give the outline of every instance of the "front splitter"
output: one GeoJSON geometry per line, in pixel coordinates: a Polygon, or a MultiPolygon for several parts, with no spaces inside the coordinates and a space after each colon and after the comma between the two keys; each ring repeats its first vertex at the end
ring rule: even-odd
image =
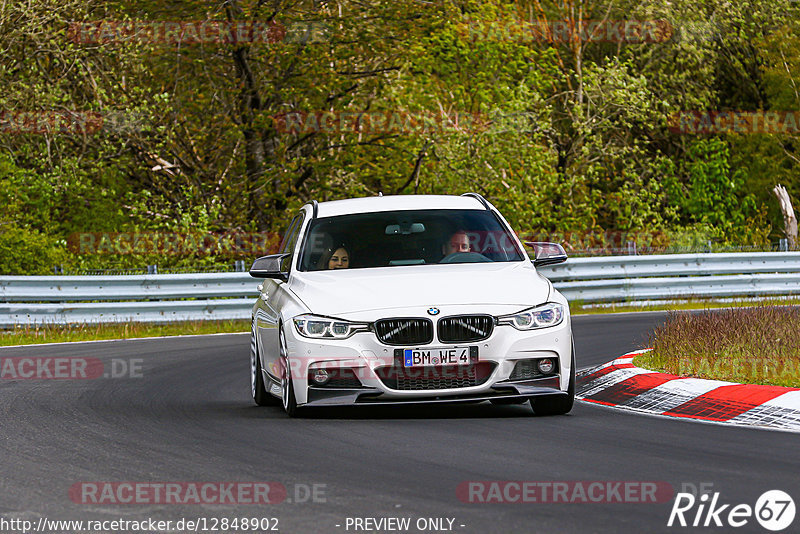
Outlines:
{"type": "Polygon", "coordinates": [[[388,397],[385,392],[375,388],[362,388],[354,389],[309,387],[308,392],[309,402],[303,406],[343,406],[410,405],[433,404],[471,403],[494,400],[523,401],[530,397],[544,395],[568,395],[568,393],[559,389],[560,380],[558,375],[525,381],[499,383],[492,387],[492,391],[462,395],[457,394],[435,395],[428,397],[388,397]]]}

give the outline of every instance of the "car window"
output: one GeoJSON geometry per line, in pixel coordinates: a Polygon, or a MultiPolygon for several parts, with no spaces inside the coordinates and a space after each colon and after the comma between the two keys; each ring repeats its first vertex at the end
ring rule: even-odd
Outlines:
{"type": "Polygon", "coordinates": [[[279,249],[279,253],[285,253],[288,247],[288,244],[291,240],[292,233],[296,228],[299,222],[300,216],[299,215],[293,218],[289,226],[283,236],[279,249]]]}
{"type": "Polygon", "coordinates": [[[282,262],[281,270],[287,273],[290,268],[294,254],[295,247],[304,216],[302,212],[294,218],[285,235],[280,249],[280,253],[290,253],[291,255],[282,262]]]}
{"type": "Polygon", "coordinates": [[[300,270],[312,271],[342,268],[341,255],[347,258],[347,268],[396,267],[411,265],[520,261],[526,259],[513,237],[491,210],[414,210],[346,215],[316,219],[310,224],[300,262],[300,270]]]}

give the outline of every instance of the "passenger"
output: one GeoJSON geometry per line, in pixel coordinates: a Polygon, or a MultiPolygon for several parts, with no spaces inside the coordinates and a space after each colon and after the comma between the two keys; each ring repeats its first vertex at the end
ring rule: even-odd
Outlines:
{"type": "Polygon", "coordinates": [[[323,255],[323,258],[321,262],[321,268],[330,270],[337,269],[344,269],[349,268],[349,262],[350,256],[348,250],[343,244],[334,249],[332,248],[327,251],[327,254],[323,255]]]}

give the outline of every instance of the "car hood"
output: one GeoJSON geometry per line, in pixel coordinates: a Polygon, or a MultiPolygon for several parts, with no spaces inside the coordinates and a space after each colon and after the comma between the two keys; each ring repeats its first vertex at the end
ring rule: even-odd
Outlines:
{"type": "Polygon", "coordinates": [[[438,265],[411,266],[296,273],[288,285],[313,313],[345,318],[346,314],[396,308],[473,305],[512,306],[519,309],[545,302],[549,296],[550,284],[544,277],[540,276],[529,262],[438,265]]]}

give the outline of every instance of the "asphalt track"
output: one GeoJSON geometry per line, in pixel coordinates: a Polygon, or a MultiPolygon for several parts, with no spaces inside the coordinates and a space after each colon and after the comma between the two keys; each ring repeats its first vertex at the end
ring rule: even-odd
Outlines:
{"type": "MultiPolygon", "coordinates": [[[[0,515],[6,518],[99,519],[278,517],[281,533],[354,532],[345,528],[347,517],[453,517],[455,533],[573,533],[726,532],[732,529],[666,527],[673,500],[657,504],[622,503],[494,504],[464,503],[456,496],[456,489],[463,481],[510,480],[539,481],[665,481],[678,492],[684,484],[711,484],[721,503],[753,505],[762,492],[778,488],[800,500],[800,437],[796,434],[643,416],[578,402],[569,416],[533,417],[528,406],[497,407],[489,405],[344,409],[314,413],[306,419],[288,419],[279,408],[256,408],[249,397],[247,334],[0,349],[0,357],[31,356],[72,356],[142,360],[141,377],[91,380],[0,380],[0,515]],[[288,487],[290,500],[301,485],[324,484],[324,502],[285,502],[274,505],[89,505],[74,503],[68,494],[70,486],[81,481],[277,481],[288,487]]],[[[656,313],[576,317],[574,324],[578,368],[601,363],[646,344],[647,334],[664,315],[656,313]]],[[[736,532],[767,532],[752,519],[736,532]]],[[[798,532],[799,517],[786,532],[798,532]]]]}

